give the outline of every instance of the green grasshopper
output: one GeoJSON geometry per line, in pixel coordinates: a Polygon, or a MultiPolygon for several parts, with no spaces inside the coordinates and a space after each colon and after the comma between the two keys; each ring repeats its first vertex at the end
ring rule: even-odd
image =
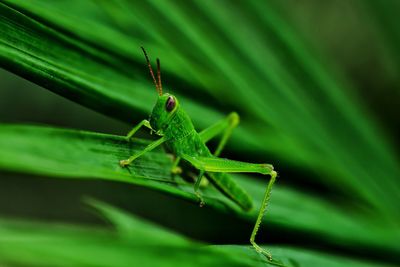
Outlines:
{"type": "Polygon", "coordinates": [[[151,132],[155,132],[160,138],[150,144],[141,151],[136,153],[127,159],[120,161],[120,165],[124,167],[130,164],[139,157],[164,143],[167,147],[176,157],[173,164],[172,173],[179,173],[180,168],[178,166],[181,159],[189,163],[199,170],[199,174],[194,185],[194,191],[200,200],[200,207],[205,203],[198,192],[203,176],[207,175],[209,181],[219,190],[225,195],[240,206],[243,210],[248,211],[253,207],[252,200],[245,190],[236,184],[227,174],[237,172],[258,173],[272,176],[266,189],[257,219],[250,238],[250,242],[256,250],[256,251],[265,255],[271,260],[272,258],[270,253],[262,248],[255,242],[255,238],[268,204],[272,187],[277,176],[277,172],[273,170],[273,166],[268,164],[255,164],[219,158],[221,152],[232,132],[239,122],[239,117],[237,113],[233,112],[229,114],[226,118],[199,133],[196,131],[190,118],[181,106],[177,98],[172,95],[167,93],[163,94],[162,87],[160,69],[160,62],[157,57],[157,81],[154,74],[148,56],[143,46],[142,49],[151,75],[159,96],[150,116],[150,120],[143,120],[132,129],[127,135],[128,141],[143,126],[149,128],[151,132]],[[211,153],[206,144],[211,139],[221,134],[223,134],[214,153],[211,153]]]}

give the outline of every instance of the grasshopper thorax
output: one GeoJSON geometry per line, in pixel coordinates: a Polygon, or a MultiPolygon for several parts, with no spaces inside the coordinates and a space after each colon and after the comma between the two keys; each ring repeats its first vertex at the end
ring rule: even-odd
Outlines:
{"type": "Polygon", "coordinates": [[[176,113],[179,107],[179,103],[176,97],[170,94],[166,93],[158,97],[157,101],[150,115],[149,121],[152,128],[158,135],[163,135],[164,130],[168,127],[169,123],[176,113]]]}

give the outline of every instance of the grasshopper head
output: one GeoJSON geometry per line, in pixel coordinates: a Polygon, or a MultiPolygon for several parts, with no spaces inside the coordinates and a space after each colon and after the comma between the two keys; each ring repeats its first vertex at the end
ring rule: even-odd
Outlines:
{"type": "Polygon", "coordinates": [[[157,91],[159,96],[157,101],[151,113],[149,121],[153,131],[154,131],[159,135],[163,135],[163,131],[168,125],[171,119],[174,115],[179,105],[178,100],[174,96],[167,93],[163,94],[162,89],[161,77],[160,70],[160,61],[157,57],[157,80],[152,69],[149,59],[145,50],[143,47],[141,47],[145,57],[151,75],[157,91]]]}
{"type": "Polygon", "coordinates": [[[164,129],[168,126],[169,122],[176,112],[179,106],[179,103],[176,97],[170,94],[166,93],[158,97],[157,101],[151,113],[149,121],[152,128],[157,134],[162,134],[164,129]]]}

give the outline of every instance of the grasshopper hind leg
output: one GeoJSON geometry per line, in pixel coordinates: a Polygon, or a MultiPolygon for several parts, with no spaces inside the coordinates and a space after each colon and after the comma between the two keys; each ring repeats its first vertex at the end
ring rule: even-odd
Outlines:
{"type": "MultiPolygon", "coordinates": [[[[256,243],[255,239],[269,202],[272,188],[277,176],[277,172],[274,170],[272,165],[266,164],[256,164],[212,157],[195,157],[188,155],[181,155],[183,159],[191,163],[193,166],[202,171],[220,173],[241,173],[245,172],[250,173],[258,173],[271,176],[270,180],[265,191],[261,206],[250,238],[250,242],[257,252],[261,253],[266,256],[271,260],[272,258],[271,253],[270,253],[262,248],[256,243]]],[[[227,179],[227,177],[219,177],[219,179],[214,179],[214,183],[218,184],[220,189],[225,191],[225,193],[231,197],[234,201],[245,209],[250,206],[250,197],[239,187],[232,181],[227,179]],[[233,195],[232,192],[236,192],[233,195]]],[[[196,184],[200,183],[199,178],[196,184]]]]}
{"type": "Polygon", "coordinates": [[[265,212],[269,202],[272,189],[272,187],[275,181],[277,176],[277,172],[276,171],[272,171],[270,175],[271,175],[271,177],[265,192],[258,216],[254,227],[250,238],[250,242],[256,250],[258,252],[263,254],[268,257],[269,260],[272,260],[272,256],[270,252],[262,248],[254,241],[263,218],[265,214],[265,212]]]}

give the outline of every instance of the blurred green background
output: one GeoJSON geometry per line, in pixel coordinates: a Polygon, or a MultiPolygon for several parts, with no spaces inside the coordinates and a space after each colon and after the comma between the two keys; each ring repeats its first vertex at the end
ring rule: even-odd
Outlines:
{"type": "MultiPolygon", "coordinates": [[[[355,225],[368,225],[382,230],[382,242],[365,243],[356,238],[354,243],[345,244],[327,235],[310,234],[310,229],[284,222],[290,214],[275,217],[262,240],[268,244],[295,246],[375,261],[398,263],[399,246],[393,248],[391,237],[399,237],[400,201],[399,165],[400,107],[400,58],[399,1],[380,1],[293,1],[280,1],[139,1],[60,1],[53,3],[42,1],[3,1],[6,5],[66,36],[65,40],[49,31],[48,36],[36,39],[31,48],[3,29],[3,45],[8,41],[20,49],[51,62],[50,70],[62,70],[69,74],[53,72],[54,77],[68,77],[65,89],[58,80],[42,80],[34,64],[26,66],[4,54],[1,58],[4,69],[0,71],[0,123],[9,123],[46,125],[120,135],[126,134],[132,125],[147,117],[155,99],[155,92],[138,46],[145,45],[153,61],[157,56],[161,58],[163,83],[166,90],[179,96],[199,130],[234,110],[241,115],[241,124],[223,153],[224,157],[247,161],[272,163],[279,172],[278,189],[291,190],[331,204],[355,225]],[[80,80],[71,85],[73,75],[87,81],[81,83],[91,90],[87,95],[79,90],[80,80]],[[110,104],[96,103],[97,93],[110,104]],[[28,81],[7,70],[33,81],[28,81]]],[[[104,181],[62,180],[2,170],[0,181],[0,212],[1,216],[89,224],[104,224],[82,202],[82,196],[92,196],[163,225],[192,238],[214,244],[247,244],[252,222],[211,209],[198,209],[191,203],[147,188],[104,181]]],[[[29,29],[29,23],[18,17],[17,22],[29,29]]],[[[4,21],[13,16],[3,7],[4,21]]],[[[32,36],[40,36],[41,29],[35,27],[32,36]]],[[[293,209],[302,212],[302,202],[293,209]]],[[[334,228],[334,225],[321,225],[321,228],[334,228]]],[[[380,230],[370,238],[379,238],[380,230]]],[[[150,138],[144,131],[140,137],[150,138]]]]}

